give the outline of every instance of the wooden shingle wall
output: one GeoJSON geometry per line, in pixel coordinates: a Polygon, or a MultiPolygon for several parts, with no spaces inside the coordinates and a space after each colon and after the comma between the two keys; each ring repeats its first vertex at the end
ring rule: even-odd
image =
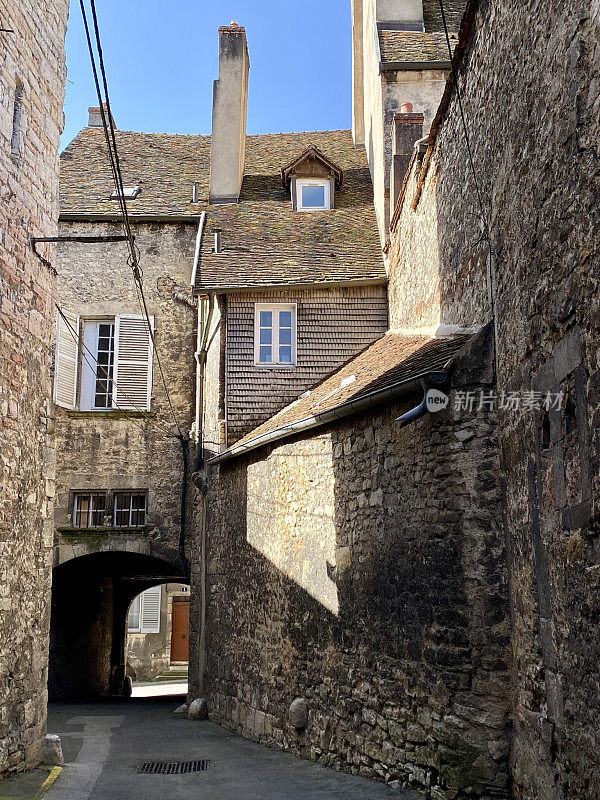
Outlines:
{"type": "Polygon", "coordinates": [[[227,330],[226,395],[228,431],[228,445],[232,444],[320,381],[385,333],[388,319],[386,286],[381,285],[358,287],[344,287],[329,289],[313,289],[234,294],[228,296],[227,330]],[[297,343],[297,365],[295,369],[271,369],[254,366],[254,309],[256,303],[297,303],[298,338],[297,343]]]}

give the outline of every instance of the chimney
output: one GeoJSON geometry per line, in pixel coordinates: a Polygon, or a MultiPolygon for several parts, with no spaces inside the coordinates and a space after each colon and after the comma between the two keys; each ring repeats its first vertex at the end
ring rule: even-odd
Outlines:
{"type": "Polygon", "coordinates": [[[424,114],[420,113],[413,113],[413,105],[405,102],[401,107],[401,112],[394,115],[392,126],[392,158],[390,182],[390,212],[393,217],[394,212],[405,176],[412,158],[415,143],[423,137],[424,114]]]}
{"type": "MultiPolygon", "coordinates": [[[[88,112],[89,116],[88,125],[90,127],[102,127],[102,119],[99,107],[89,107],[88,112]]],[[[106,103],[104,103],[103,106],[106,115],[108,116],[108,113],[106,103]]],[[[117,127],[113,117],[111,116],[114,128],[116,129],[117,127]]]]}
{"type": "Polygon", "coordinates": [[[219,78],[214,82],[213,101],[213,118],[211,148],[210,203],[217,204],[234,203],[238,202],[244,173],[245,159],[248,90],[249,60],[245,29],[233,21],[229,26],[219,28],[219,78]]]}

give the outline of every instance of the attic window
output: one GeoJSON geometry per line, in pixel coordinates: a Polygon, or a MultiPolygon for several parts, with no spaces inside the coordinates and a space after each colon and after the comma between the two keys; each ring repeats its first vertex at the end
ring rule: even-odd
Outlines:
{"type": "Polygon", "coordinates": [[[331,208],[331,195],[330,182],[327,180],[305,178],[307,179],[297,179],[296,183],[297,201],[297,207],[299,211],[306,211],[331,208]]]}
{"type": "MultiPolygon", "coordinates": [[[[139,194],[141,190],[139,186],[123,186],[123,198],[126,200],[131,200],[136,199],[139,194]]],[[[119,194],[117,191],[113,191],[109,198],[112,200],[119,200],[119,194]]]]}

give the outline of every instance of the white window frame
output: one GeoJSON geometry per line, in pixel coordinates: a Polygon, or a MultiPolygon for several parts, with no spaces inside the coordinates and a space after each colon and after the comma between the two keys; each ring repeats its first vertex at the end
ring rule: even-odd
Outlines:
{"type": "Polygon", "coordinates": [[[107,493],[103,491],[84,490],[73,493],[73,502],[72,523],[73,527],[79,530],[93,530],[103,526],[104,522],[101,522],[100,525],[90,525],[89,523],[93,516],[97,511],[94,502],[94,498],[103,497],[104,499],[103,518],[109,511],[107,504],[107,493]],[[79,509],[79,499],[83,496],[90,497],[90,506],[87,511],[88,525],[77,526],[77,517],[79,509]]]}
{"type": "Polygon", "coordinates": [[[143,528],[147,525],[148,511],[148,493],[144,490],[115,490],[113,498],[113,526],[116,528],[143,528]],[[119,495],[129,495],[129,500],[128,515],[129,517],[127,525],[119,525],[117,521],[117,504],[119,495]],[[133,504],[133,496],[142,496],[145,498],[144,517],[144,523],[134,525],[132,522],[132,518],[134,513],[133,504]]]}
{"type": "Polygon", "coordinates": [[[116,317],[94,319],[90,318],[83,319],[83,348],[81,370],[81,381],[79,409],[87,411],[114,411],[112,403],[112,391],[109,406],[95,406],[96,384],[97,375],[98,339],[99,326],[103,324],[113,325],[113,367],[111,380],[114,379],[114,373],[116,358],[116,317]]]}
{"type": "Polygon", "coordinates": [[[255,304],[254,356],[254,366],[262,368],[293,369],[296,367],[297,345],[297,304],[255,304]],[[272,349],[272,355],[279,354],[279,317],[278,315],[280,311],[291,311],[292,315],[292,324],[291,345],[292,351],[291,358],[291,362],[272,361],[268,362],[260,360],[260,332],[261,328],[260,321],[260,313],[263,311],[273,311],[272,341],[271,345],[272,349]]]}
{"type": "Polygon", "coordinates": [[[298,211],[311,212],[309,211],[331,210],[331,181],[325,178],[298,178],[296,181],[296,206],[298,211]],[[306,186],[322,186],[325,190],[324,195],[325,201],[324,205],[320,207],[310,206],[305,207],[302,203],[302,189],[306,186]]]}

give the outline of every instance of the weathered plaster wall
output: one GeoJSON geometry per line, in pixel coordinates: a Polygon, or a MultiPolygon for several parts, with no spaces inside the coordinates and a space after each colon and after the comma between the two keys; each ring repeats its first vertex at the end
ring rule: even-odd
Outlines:
{"type": "MultiPolygon", "coordinates": [[[[519,408],[505,408],[499,414],[504,508],[511,580],[514,732],[512,762],[515,797],[556,799],[599,796],[598,715],[600,708],[597,620],[600,609],[597,588],[600,567],[598,535],[600,385],[598,272],[599,84],[599,11],[597,3],[572,0],[558,7],[544,0],[532,0],[518,5],[481,3],[459,79],[483,209],[490,230],[498,355],[498,393],[562,391],[570,400],[547,418],[522,400],[519,408]]],[[[439,132],[417,210],[406,201],[399,222],[390,279],[391,320],[395,326],[440,321],[468,325],[490,317],[487,245],[482,240],[481,214],[455,97],[439,132]]],[[[407,199],[415,186],[415,175],[409,181],[407,199]]]]}
{"type": "Polygon", "coordinates": [[[226,395],[228,444],[233,443],[287,405],[385,333],[387,329],[387,298],[385,285],[359,287],[344,287],[328,289],[291,289],[283,291],[232,294],[227,297],[227,356],[226,395]],[[271,369],[254,366],[254,324],[256,303],[297,303],[297,363],[294,369],[271,369]]]}
{"type": "MultiPolygon", "coordinates": [[[[154,354],[151,411],[73,411],[55,408],[57,460],[54,557],[55,577],[62,579],[53,599],[51,670],[51,690],[55,697],[87,696],[121,691],[125,668],[123,653],[127,609],[134,595],[148,586],[143,584],[131,594],[133,583],[126,577],[126,568],[139,578],[150,567],[159,580],[172,578],[184,570],[180,551],[182,483],[184,471],[182,450],[154,354]],[[105,528],[89,530],[73,529],[73,492],[92,490],[108,492],[107,508],[112,509],[112,494],[119,490],[146,490],[148,498],[146,525],[143,529],[113,528],[108,514],[105,528]],[[74,623],[66,612],[69,602],[79,602],[82,610],[74,623]],[[76,577],[80,572],[87,575],[84,594],[78,601],[76,577]],[[107,585],[104,607],[99,607],[95,599],[102,585],[107,585]],[[101,640],[94,635],[94,630],[104,631],[101,640]]],[[[194,225],[138,224],[134,226],[149,313],[155,317],[155,341],[177,420],[184,435],[191,430],[194,412],[194,354],[196,342],[196,310],[177,297],[190,299],[189,286],[196,230],[194,225]]],[[[58,260],[58,302],[62,308],[88,318],[141,313],[125,244],[67,244],[61,244],[58,260]]],[[[60,223],[63,235],[108,235],[122,232],[116,223],[60,223]]],[[[188,451],[188,464],[192,473],[191,455],[188,451]]],[[[189,541],[184,544],[189,558],[189,541]]]]}
{"type": "MultiPolygon", "coordinates": [[[[169,557],[177,553],[181,516],[182,452],[170,411],[155,354],[154,360],[151,410],[147,413],[132,411],[72,411],[56,408],[56,440],[58,461],[55,524],[61,531],[57,544],[68,545],[70,538],[90,536],[84,532],[70,532],[74,491],[144,489],[148,491],[148,531],[151,554],[169,557]]],[[[140,261],[144,274],[144,287],[149,313],[155,317],[155,341],[177,419],[184,434],[191,429],[194,410],[194,365],[196,310],[175,298],[172,291],[178,287],[188,291],[195,236],[194,225],[136,225],[136,243],[140,250],[140,261]]],[[[62,308],[89,318],[141,312],[124,244],[68,244],[61,245],[58,263],[59,274],[58,297],[62,308]]],[[[99,235],[120,232],[120,226],[107,224],[61,223],[62,234],[99,235]]],[[[108,538],[118,531],[105,533],[108,538]]]]}
{"type": "MultiPolygon", "coordinates": [[[[494,414],[447,410],[400,430],[394,419],[416,401],[416,397],[383,408],[221,466],[209,489],[208,530],[207,668],[205,690],[211,718],[241,734],[346,771],[421,789],[431,798],[506,796],[508,741],[507,719],[509,618],[503,543],[498,516],[499,496],[494,414]],[[308,726],[298,732],[290,722],[287,709],[296,696],[307,699],[308,726]]],[[[474,351],[455,375],[455,387],[489,386],[492,368],[482,366],[474,351]],[[480,364],[477,378],[473,378],[473,363],[480,364]]]]}
{"type": "MultiPolygon", "coordinates": [[[[27,241],[30,236],[55,236],[58,211],[58,146],[63,124],[65,69],[64,41],[68,11],[67,0],[50,0],[42,5],[24,0],[0,1],[1,26],[15,32],[0,34],[0,465],[0,770],[0,774],[32,766],[37,760],[46,722],[46,689],[52,535],[51,507],[53,491],[54,464],[51,446],[50,369],[54,316],[54,277],[34,255],[27,241]],[[20,125],[13,127],[16,91],[21,88],[20,125]]],[[[47,257],[54,260],[54,250],[46,248],[47,257]]]]}

